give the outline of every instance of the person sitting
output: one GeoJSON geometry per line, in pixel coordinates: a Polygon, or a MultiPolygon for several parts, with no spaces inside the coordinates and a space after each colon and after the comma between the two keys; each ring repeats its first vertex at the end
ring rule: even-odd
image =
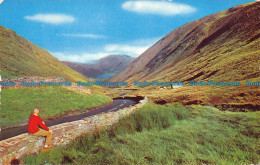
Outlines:
{"type": "Polygon", "coordinates": [[[46,136],[46,140],[45,142],[44,149],[50,149],[52,146],[51,147],[52,130],[49,129],[45,124],[42,119],[38,116],[39,114],[39,110],[38,108],[34,108],[33,112],[29,119],[28,126],[27,131],[28,129],[29,134],[33,135],[34,136],[46,136]]]}

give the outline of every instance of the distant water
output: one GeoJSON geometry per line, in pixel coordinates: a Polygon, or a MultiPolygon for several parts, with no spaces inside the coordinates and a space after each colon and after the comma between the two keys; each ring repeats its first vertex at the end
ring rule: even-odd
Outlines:
{"type": "Polygon", "coordinates": [[[113,76],[111,75],[101,75],[99,76],[95,77],[97,78],[109,78],[113,76]]]}

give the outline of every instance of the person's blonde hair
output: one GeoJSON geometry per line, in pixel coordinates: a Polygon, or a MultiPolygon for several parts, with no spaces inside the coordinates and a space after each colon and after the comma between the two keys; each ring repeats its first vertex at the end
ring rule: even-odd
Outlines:
{"type": "Polygon", "coordinates": [[[34,114],[37,109],[39,112],[39,109],[40,108],[36,107],[34,108],[32,113],[34,114]]]}

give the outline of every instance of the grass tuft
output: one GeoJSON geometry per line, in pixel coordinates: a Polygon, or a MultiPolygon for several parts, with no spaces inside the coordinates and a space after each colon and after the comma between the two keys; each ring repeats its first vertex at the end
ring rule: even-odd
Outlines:
{"type": "Polygon", "coordinates": [[[69,163],[72,164],[221,164],[256,164],[260,161],[258,145],[259,145],[259,112],[249,112],[245,113],[239,112],[223,112],[213,107],[205,106],[195,106],[185,107],[179,104],[172,104],[164,106],[153,104],[146,104],[142,109],[131,115],[122,119],[117,123],[109,128],[94,132],[88,135],[83,135],[73,141],[65,147],[56,148],[49,152],[44,153],[40,153],[36,156],[32,154],[24,159],[26,164],[40,164],[40,162],[47,162],[53,164],[69,163]]]}

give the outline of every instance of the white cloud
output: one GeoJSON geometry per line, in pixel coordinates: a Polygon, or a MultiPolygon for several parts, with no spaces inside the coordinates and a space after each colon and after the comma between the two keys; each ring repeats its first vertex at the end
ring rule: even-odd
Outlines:
{"type": "Polygon", "coordinates": [[[33,21],[41,22],[51,24],[57,25],[61,24],[70,23],[74,22],[76,20],[73,16],[62,14],[36,14],[32,16],[25,16],[25,19],[33,21]]]}
{"type": "Polygon", "coordinates": [[[74,53],[60,52],[51,52],[51,54],[52,54],[60,60],[62,61],[81,62],[90,62],[112,54],[117,55],[117,54],[124,55],[128,55],[134,57],[136,57],[140,55],[144,52],[157,41],[161,38],[157,37],[155,38],[139,39],[120,44],[119,43],[109,44],[105,45],[104,47],[99,49],[100,51],[90,53],[88,52],[83,52],[75,54],[74,53]]]}
{"type": "Polygon", "coordinates": [[[84,33],[86,34],[62,34],[62,36],[71,37],[75,37],[86,38],[99,39],[106,38],[106,36],[94,34],[84,33]]]}
{"type": "Polygon", "coordinates": [[[196,8],[193,7],[185,4],[169,2],[165,1],[126,1],[126,2],[122,4],[122,8],[129,11],[138,13],[147,14],[154,14],[166,16],[171,16],[185,14],[189,14],[195,12],[196,12],[196,8]]]}
{"type": "Polygon", "coordinates": [[[102,52],[92,53],[88,53],[84,52],[76,54],[71,53],[55,52],[51,52],[51,54],[58,58],[58,59],[62,61],[79,62],[90,62],[94,60],[97,60],[103,57],[110,55],[109,53],[102,52]]]}
{"type": "Polygon", "coordinates": [[[106,45],[105,50],[111,54],[119,54],[130,55],[135,57],[143,53],[143,52],[149,48],[149,46],[135,46],[119,44],[109,44],[111,45],[106,45]]]}
{"type": "Polygon", "coordinates": [[[5,0],[0,0],[0,5],[3,1],[5,0]]]}
{"type": "Polygon", "coordinates": [[[156,38],[151,38],[139,39],[127,42],[128,43],[120,44],[109,44],[105,46],[105,50],[106,52],[110,52],[112,54],[122,54],[129,55],[135,57],[136,57],[142,54],[143,53],[150,47],[160,39],[162,37],[154,37],[156,38]]]}
{"type": "Polygon", "coordinates": [[[151,46],[162,38],[163,36],[160,37],[148,38],[139,39],[128,42],[128,44],[135,45],[150,46],[151,46]]]}

